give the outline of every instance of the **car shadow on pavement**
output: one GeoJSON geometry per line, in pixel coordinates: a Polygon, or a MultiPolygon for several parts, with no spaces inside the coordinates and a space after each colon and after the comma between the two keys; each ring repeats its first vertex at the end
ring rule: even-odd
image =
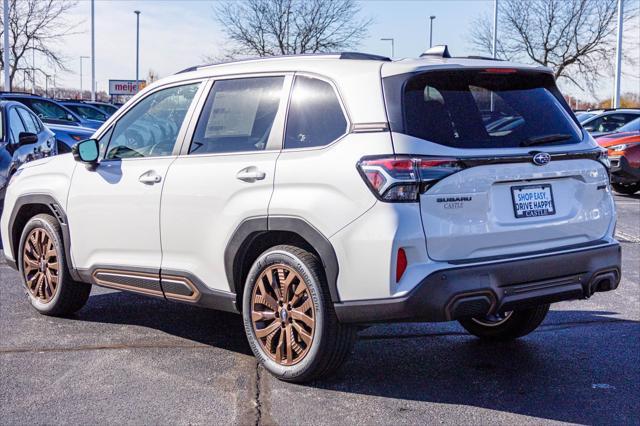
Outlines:
{"type": "Polygon", "coordinates": [[[470,336],[457,324],[418,324],[411,326],[376,326],[362,333],[350,360],[336,377],[313,385],[324,389],[415,401],[428,401],[433,403],[469,406],[557,421],[590,424],[637,424],[640,418],[636,410],[640,402],[638,380],[640,376],[640,329],[638,321],[614,318],[615,312],[595,311],[551,311],[542,326],[529,336],[509,342],[486,342],[470,336]],[[401,327],[402,331],[393,338],[393,327],[401,327]]]}
{"type": "Polygon", "coordinates": [[[92,294],[86,306],[71,318],[75,320],[124,325],[133,325],[158,330],[167,334],[186,339],[206,345],[218,347],[247,355],[252,355],[250,348],[244,334],[244,330],[240,315],[236,314],[206,309],[175,302],[170,302],[158,299],[122,292],[113,292],[104,294],[92,294]]]}
{"type": "MultiPolygon", "coordinates": [[[[457,323],[375,325],[361,332],[346,365],[333,377],[303,385],[279,383],[285,387],[301,386],[320,390],[431,403],[470,406],[551,420],[581,423],[633,423],[639,419],[627,418],[638,402],[638,378],[640,374],[640,328],[637,321],[614,318],[617,313],[601,311],[551,311],[543,325],[531,335],[515,341],[500,343],[484,342],[467,334],[457,323]]],[[[74,316],[75,320],[146,327],[203,344],[252,356],[245,336],[240,316],[124,293],[94,294],[86,306],[74,316]]]]}

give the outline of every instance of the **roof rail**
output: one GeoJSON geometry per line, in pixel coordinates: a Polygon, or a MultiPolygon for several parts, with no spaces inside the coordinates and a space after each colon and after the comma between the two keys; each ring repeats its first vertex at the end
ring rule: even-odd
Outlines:
{"type": "Polygon", "coordinates": [[[356,52],[342,52],[338,53],[307,53],[301,54],[283,55],[264,57],[257,57],[213,63],[198,65],[189,67],[178,72],[176,74],[184,73],[198,70],[198,69],[217,65],[237,63],[260,60],[275,60],[283,58],[302,57],[320,57],[325,56],[330,57],[334,57],[338,59],[349,60],[367,60],[390,61],[392,60],[387,57],[379,55],[356,52]]]}
{"type": "Polygon", "coordinates": [[[451,58],[447,45],[438,45],[430,48],[420,55],[421,58],[431,56],[436,57],[447,58],[451,58]]]}

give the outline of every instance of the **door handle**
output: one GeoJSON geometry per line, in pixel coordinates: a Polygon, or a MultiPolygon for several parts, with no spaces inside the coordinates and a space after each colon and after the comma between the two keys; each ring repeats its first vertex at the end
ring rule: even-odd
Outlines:
{"type": "Polygon", "coordinates": [[[241,170],[236,174],[236,178],[245,182],[254,182],[258,180],[262,180],[266,178],[266,173],[261,171],[254,166],[250,166],[245,168],[241,170]]]}
{"type": "Polygon", "coordinates": [[[141,175],[139,178],[139,182],[146,184],[153,184],[161,182],[162,178],[160,175],[155,172],[155,170],[149,170],[141,175]]]}

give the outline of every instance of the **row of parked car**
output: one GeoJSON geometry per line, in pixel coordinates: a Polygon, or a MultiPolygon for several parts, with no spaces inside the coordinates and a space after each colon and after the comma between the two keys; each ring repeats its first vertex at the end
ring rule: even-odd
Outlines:
{"type": "Polygon", "coordinates": [[[603,110],[577,111],[576,116],[582,125],[596,140],[602,147],[607,149],[611,164],[611,182],[613,189],[617,192],[630,195],[640,190],[640,109],[607,109],[603,110]]]}
{"type": "Polygon", "coordinates": [[[117,110],[117,106],[108,103],[72,100],[55,100],[31,94],[16,92],[0,92],[0,173],[0,201],[4,199],[4,191],[12,175],[21,164],[36,159],[71,151],[71,147],[80,141],[89,138],[102,123],[117,110]]]}

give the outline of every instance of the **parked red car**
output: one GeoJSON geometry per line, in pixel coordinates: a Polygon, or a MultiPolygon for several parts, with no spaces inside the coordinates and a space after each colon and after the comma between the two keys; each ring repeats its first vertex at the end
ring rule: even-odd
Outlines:
{"type": "Polygon", "coordinates": [[[611,162],[611,182],[613,189],[617,192],[630,195],[640,190],[640,119],[637,119],[624,126],[617,132],[613,133],[595,139],[600,145],[608,150],[608,155],[611,162]]]}

